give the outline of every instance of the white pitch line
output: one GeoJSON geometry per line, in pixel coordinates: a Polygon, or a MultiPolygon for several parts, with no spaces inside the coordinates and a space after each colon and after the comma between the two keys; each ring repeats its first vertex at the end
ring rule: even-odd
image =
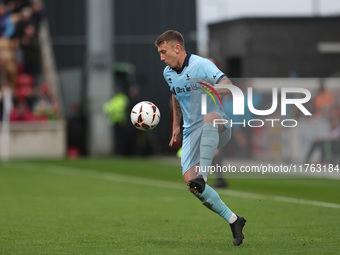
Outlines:
{"type": "MultiPolygon", "coordinates": [[[[178,183],[169,181],[159,180],[142,177],[130,176],[106,172],[99,172],[94,170],[81,168],[83,169],[62,166],[54,165],[44,165],[44,170],[41,169],[41,165],[37,164],[29,163],[16,164],[14,167],[10,163],[5,165],[5,167],[12,168],[19,168],[23,170],[35,171],[44,172],[48,172],[56,174],[60,174],[74,176],[83,176],[105,180],[111,181],[118,182],[141,185],[164,188],[177,189],[186,189],[185,185],[178,183]]],[[[265,200],[270,200],[280,202],[308,205],[321,207],[332,208],[340,209],[340,204],[324,202],[320,201],[309,200],[280,196],[272,196],[254,193],[243,192],[239,191],[231,190],[218,190],[218,193],[225,195],[250,199],[265,200]]]]}

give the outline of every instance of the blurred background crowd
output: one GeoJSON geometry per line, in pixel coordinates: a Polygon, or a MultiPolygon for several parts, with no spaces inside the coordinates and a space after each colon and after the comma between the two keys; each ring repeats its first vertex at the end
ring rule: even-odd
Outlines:
{"type": "MultiPolygon", "coordinates": [[[[42,0],[5,0],[0,2],[0,84],[2,95],[5,90],[10,90],[13,100],[12,109],[10,115],[10,121],[54,120],[57,115],[57,105],[53,97],[48,84],[44,79],[42,75],[41,64],[41,56],[39,36],[40,23],[45,19],[42,0]]],[[[2,119],[3,111],[2,109],[3,105],[1,102],[0,119],[2,119]]]]}

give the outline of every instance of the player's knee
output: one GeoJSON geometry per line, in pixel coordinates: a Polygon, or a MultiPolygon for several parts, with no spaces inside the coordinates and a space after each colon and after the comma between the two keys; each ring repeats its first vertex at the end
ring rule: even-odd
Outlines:
{"type": "Polygon", "coordinates": [[[213,123],[214,119],[212,114],[210,113],[208,113],[208,114],[204,116],[203,123],[213,123]]]}
{"type": "Polygon", "coordinates": [[[203,122],[204,124],[209,123],[213,123],[215,119],[220,119],[220,116],[216,113],[209,113],[204,117],[203,122]]]}

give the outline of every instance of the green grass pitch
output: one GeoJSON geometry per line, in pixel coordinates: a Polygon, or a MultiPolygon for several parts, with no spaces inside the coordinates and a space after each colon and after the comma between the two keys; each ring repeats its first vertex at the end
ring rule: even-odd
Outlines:
{"type": "Polygon", "coordinates": [[[244,229],[245,237],[244,243],[238,247],[233,246],[230,228],[219,216],[205,208],[200,201],[187,191],[182,179],[180,166],[151,159],[112,158],[108,159],[83,159],[72,161],[63,160],[17,161],[6,163],[0,163],[0,254],[30,254],[34,255],[63,254],[227,254],[340,254],[340,179],[330,179],[299,178],[291,179],[229,179],[230,189],[218,190],[222,198],[233,211],[244,216],[248,220],[244,229]]]}

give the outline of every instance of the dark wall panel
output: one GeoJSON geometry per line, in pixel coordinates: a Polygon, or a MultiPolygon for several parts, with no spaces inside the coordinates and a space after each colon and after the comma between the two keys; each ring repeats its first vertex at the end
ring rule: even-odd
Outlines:
{"type": "MultiPolygon", "coordinates": [[[[242,73],[244,77],[287,77],[294,74],[303,77],[327,77],[332,75],[339,71],[340,62],[339,53],[325,54],[318,51],[318,44],[321,42],[340,42],[340,33],[337,32],[340,25],[340,17],[325,17],[323,18],[247,18],[209,25],[210,37],[211,42],[220,46],[219,56],[211,48],[210,52],[217,58],[229,59],[236,56],[243,59],[243,68],[242,73]]],[[[228,64],[225,71],[228,75],[228,64]]]]}

